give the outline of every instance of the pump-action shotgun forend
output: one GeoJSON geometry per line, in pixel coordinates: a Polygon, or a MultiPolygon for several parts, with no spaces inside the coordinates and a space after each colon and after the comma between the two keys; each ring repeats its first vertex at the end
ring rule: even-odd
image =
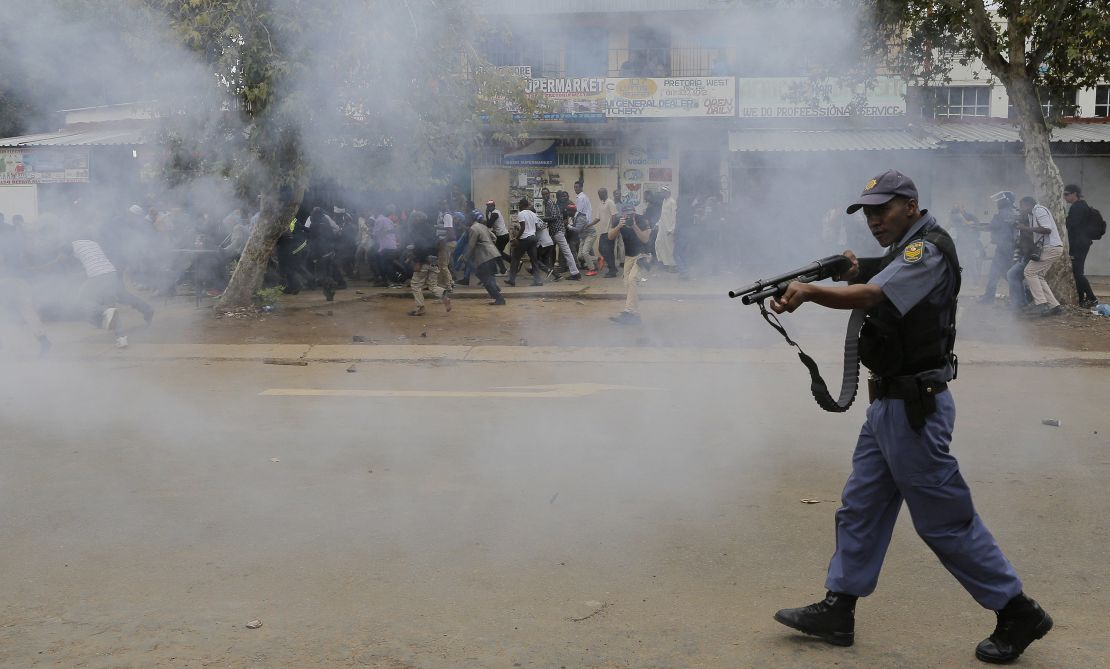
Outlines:
{"type": "Polygon", "coordinates": [[[728,292],[730,298],[741,297],[743,304],[748,305],[761,302],[770,297],[776,298],[781,296],[786,290],[790,282],[795,281],[807,283],[840,276],[851,269],[851,261],[846,255],[833,255],[813,262],[801,268],[766,279],[759,280],[748,286],[728,292]]]}

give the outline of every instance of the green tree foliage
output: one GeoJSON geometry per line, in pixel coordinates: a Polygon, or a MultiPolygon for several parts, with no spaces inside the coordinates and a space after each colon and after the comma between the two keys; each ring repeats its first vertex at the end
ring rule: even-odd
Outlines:
{"type": "MultiPolygon", "coordinates": [[[[924,84],[945,83],[954,64],[979,61],[1005,87],[1014,108],[1024,148],[1026,173],[1033,184],[1037,199],[1052,210],[1066,244],[1061,176],[1050,152],[1051,119],[1044,118],[1041,102],[1066,100],[1077,89],[1110,80],[1110,4],[1105,0],[1003,0],[995,3],[984,0],[864,0],[863,5],[870,10],[864,19],[863,46],[881,67],[924,84]]],[[[1065,255],[1049,279],[1060,296],[1076,294],[1065,255]]]]}

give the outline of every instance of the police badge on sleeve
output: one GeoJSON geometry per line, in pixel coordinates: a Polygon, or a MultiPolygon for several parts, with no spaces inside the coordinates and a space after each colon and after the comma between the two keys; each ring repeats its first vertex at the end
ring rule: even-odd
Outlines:
{"type": "Polygon", "coordinates": [[[924,252],[924,242],[920,240],[916,240],[907,245],[903,252],[903,260],[907,263],[917,263],[923,258],[924,252]]]}

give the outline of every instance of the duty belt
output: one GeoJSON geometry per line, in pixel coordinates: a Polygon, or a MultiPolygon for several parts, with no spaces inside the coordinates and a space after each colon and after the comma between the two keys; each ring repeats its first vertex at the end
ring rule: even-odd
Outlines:
{"type": "Polygon", "coordinates": [[[922,379],[912,376],[872,378],[868,381],[869,393],[871,402],[883,399],[899,399],[904,401],[906,416],[911,427],[915,430],[922,430],[929,415],[936,411],[936,396],[947,389],[947,383],[922,379]]]}

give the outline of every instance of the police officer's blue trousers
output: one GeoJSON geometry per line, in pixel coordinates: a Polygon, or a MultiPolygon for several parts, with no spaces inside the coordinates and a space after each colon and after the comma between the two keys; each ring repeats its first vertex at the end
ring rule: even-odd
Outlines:
{"type": "Polygon", "coordinates": [[[842,495],[842,506],[836,513],[837,548],[829,566],[826,589],[862,597],[873,593],[901,505],[905,499],[917,532],[977,602],[988,609],[997,610],[1022,591],[1021,581],[974,509],[969,488],[959,472],[958,463],[949,450],[956,408],[948,390],[936,396],[937,409],[918,433],[908,425],[903,399],[880,399],[870,406],[853,455],[853,469],[842,495]]]}

